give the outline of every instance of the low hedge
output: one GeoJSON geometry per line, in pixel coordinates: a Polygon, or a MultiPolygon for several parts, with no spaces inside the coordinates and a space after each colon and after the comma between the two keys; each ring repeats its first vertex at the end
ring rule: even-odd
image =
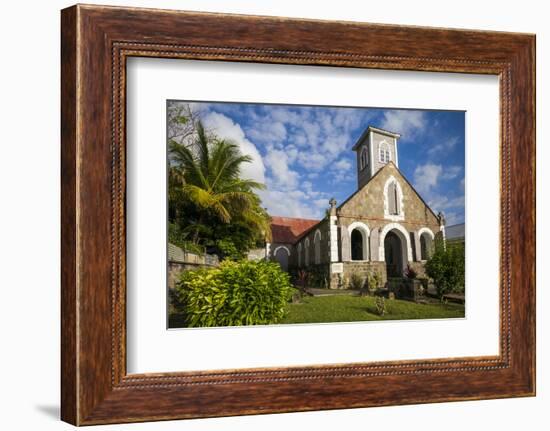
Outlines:
{"type": "Polygon", "coordinates": [[[278,263],[263,261],[244,261],[223,261],[219,268],[183,272],[175,288],[175,301],[185,317],[187,326],[196,327],[258,325],[276,323],[284,316],[285,308],[292,296],[293,289],[288,274],[281,269],[278,263]]]}

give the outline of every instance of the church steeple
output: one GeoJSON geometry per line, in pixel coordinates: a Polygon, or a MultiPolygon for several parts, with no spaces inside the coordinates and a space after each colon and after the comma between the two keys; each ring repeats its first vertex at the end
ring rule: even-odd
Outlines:
{"type": "Polygon", "coordinates": [[[356,152],[357,158],[357,168],[358,188],[363,187],[377,171],[391,160],[398,168],[398,162],[397,141],[400,137],[400,134],[369,126],[363,133],[352,149],[356,152]]]}

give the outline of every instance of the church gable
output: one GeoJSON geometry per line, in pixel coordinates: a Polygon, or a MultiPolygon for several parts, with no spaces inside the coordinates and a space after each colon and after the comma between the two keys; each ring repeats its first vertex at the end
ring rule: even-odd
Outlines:
{"type": "Polygon", "coordinates": [[[339,207],[339,214],[348,217],[372,218],[383,219],[396,222],[401,221],[421,222],[431,224],[438,224],[438,219],[416,191],[391,161],[382,168],[360,189],[339,207]]]}

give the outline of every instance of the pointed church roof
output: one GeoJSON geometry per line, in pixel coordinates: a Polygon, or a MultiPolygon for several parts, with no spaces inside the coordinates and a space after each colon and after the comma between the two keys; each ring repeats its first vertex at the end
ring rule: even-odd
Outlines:
{"type": "Polygon", "coordinates": [[[405,176],[394,163],[393,161],[389,161],[386,165],[381,168],[361,187],[359,188],[352,194],[341,204],[336,208],[339,210],[365,187],[375,178],[383,171],[387,169],[390,164],[392,165],[401,177],[409,186],[421,201],[430,211],[437,219],[437,215],[425,201],[423,198],[405,176]]]}

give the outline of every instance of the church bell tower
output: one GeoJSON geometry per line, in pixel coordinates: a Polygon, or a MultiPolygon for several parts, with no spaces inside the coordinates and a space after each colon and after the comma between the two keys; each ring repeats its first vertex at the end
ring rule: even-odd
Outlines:
{"type": "Polygon", "coordinates": [[[400,137],[400,134],[369,126],[363,133],[352,149],[356,152],[357,164],[357,169],[358,189],[362,188],[375,174],[381,168],[391,161],[398,167],[398,161],[397,142],[400,137]]]}

